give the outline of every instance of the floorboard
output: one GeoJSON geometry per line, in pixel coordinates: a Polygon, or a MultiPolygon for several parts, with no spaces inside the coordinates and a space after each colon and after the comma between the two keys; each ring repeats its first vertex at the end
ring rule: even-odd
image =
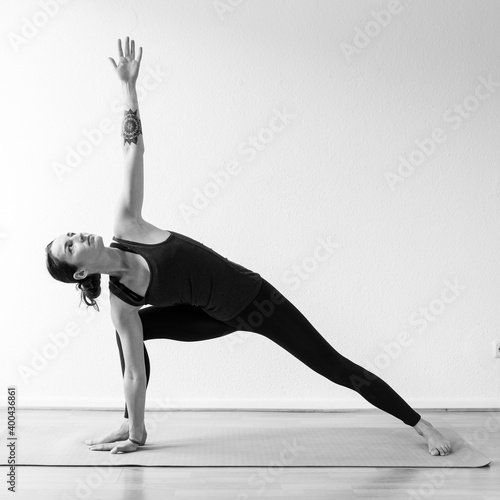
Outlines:
{"type": "MultiPolygon", "coordinates": [[[[422,416],[436,427],[448,425],[492,460],[488,467],[467,469],[423,468],[384,468],[314,467],[300,468],[190,467],[182,468],[130,467],[101,469],[90,467],[16,467],[16,496],[8,497],[6,480],[2,480],[0,498],[55,500],[89,499],[94,500],[151,500],[171,498],[182,499],[222,499],[243,500],[272,498],[301,499],[417,499],[432,498],[460,500],[500,500],[500,411],[418,411],[422,416]]],[[[340,427],[383,427],[396,425],[394,418],[378,411],[326,412],[244,411],[238,412],[199,412],[199,419],[228,419],[228,426],[237,421],[236,414],[252,425],[271,421],[280,427],[299,423],[307,425],[309,418],[312,426],[323,420],[340,427]]],[[[24,424],[37,423],[42,433],[44,421],[53,423],[68,417],[72,410],[17,410],[24,424]]],[[[103,412],[89,411],[82,414],[79,425],[95,421],[103,412]]],[[[121,412],[116,412],[117,425],[122,421],[121,412]]],[[[7,467],[2,467],[2,478],[6,477],[7,467]]]]}

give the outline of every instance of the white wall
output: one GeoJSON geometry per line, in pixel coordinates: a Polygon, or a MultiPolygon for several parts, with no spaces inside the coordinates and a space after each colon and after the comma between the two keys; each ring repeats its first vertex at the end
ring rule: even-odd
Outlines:
{"type": "MultiPolygon", "coordinates": [[[[500,340],[499,294],[500,206],[500,37],[498,26],[500,3],[493,1],[322,1],[232,0],[123,1],[71,0],[66,3],[42,0],[4,3],[1,29],[2,161],[0,251],[2,266],[2,386],[17,385],[20,406],[122,407],[124,401],[118,353],[109,312],[107,277],[103,277],[102,313],[85,312],[74,286],[53,281],[45,269],[44,246],[56,236],[70,230],[102,234],[107,245],[111,242],[113,209],[121,185],[120,86],[107,57],[116,57],[116,39],[130,35],[144,50],[138,89],[146,150],[144,217],[155,225],[188,235],[262,275],[294,303],[340,353],[380,375],[415,408],[499,407],[500,359],[493,359],[492,340],[500,340]],[[225,169],[234,160],[241,169],[195,216],[183,216],[182,207],[193,204],[194,192],[210,188],[211,174],[225,169]],[[292,116],[282,130],[270,137],[268,129],[277,111],[292,116]],[[313,257],[321,239],[331,242],[331,255],[321,262],[313,257]],[[69,148],[86,154],[78,164],[68,164],[69,148]],[[104,124],[100,139],[95,131],[85,150],[86,134],[104,124]],[[256,138],[260,151],[250,154],[250,137],[256,138]],[[430,154],[419,153],[418,141],[427,144],[430,154]],[[402,157],[420,165],[403,167],[402,157]]],[[[373,408],[358,394],[322,378],[265,337],[243,332],[196,344],[157,340],[147,343],[153,369],[146,404],[148,408],[373,408]]]]}

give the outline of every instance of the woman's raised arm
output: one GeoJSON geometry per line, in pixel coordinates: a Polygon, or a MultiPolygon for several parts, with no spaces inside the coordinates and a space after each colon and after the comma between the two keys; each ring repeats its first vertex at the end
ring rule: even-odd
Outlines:
{"type": "Polygon", "coordinates": [[[144,146],[141,121],[136,90],[136,83],[142,57],[142,47],[139,48],[137,59],[135,57],[135,43],[132,39],[129,46],[129,37],[126,37],[124,51],[122,50],[121,39],[118,40],[118,65],[112,57],[109,58],[121,82],[125,107],[121,131],[123,139],[124,169],[124,180],[123,189],[118,204],[115,223],[115,230],[129,222],[140,222],[142,218],[142,209],[144,193],[144,171],[143,164],[144,146]]]}

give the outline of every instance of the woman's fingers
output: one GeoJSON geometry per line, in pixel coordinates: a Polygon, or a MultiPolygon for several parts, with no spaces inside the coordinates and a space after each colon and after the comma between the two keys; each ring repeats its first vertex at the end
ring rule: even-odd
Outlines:
{"type": "Polygon", "coordinates": [[[128,452],[132,452],[137,450],[138,446],[133,443],[128,441],[123,441],[111,442],[93,445],[88,447],[91,451],[111,451],[112,455],[120,451],[125,453],[128,452]]]}
{"type": "Polygon", "coordinates": [[[101,444],[97,444],[90,446],[90,450],[95,451],[109,451],[115,447],[115,443],[105,443],[101,444]]]}
{"type": "MultiPolygon", "coordinates": [[[[124,49],[122,49],[121,39],[118,39],[118,51],[119,57],[127,57],[133,59],[135,59],[135,41],[130,39],[128,36],[125,38],[124,49]]],[[[139,58],[141,57],[142,51],[142,46],[140,49],[140,53],[139,58]]]]}
{"type": "MultiPolygon", "coordinates": [[[[121,39],[118,39],[118,44],[119,64],[126,65],[127,63],[135,60],[135,40],[130,40],[127,35],[124,45],[124,49],[122,46],[121,39]]],[[[143,51],[142,47],[139,47],[137,58],[137,62],[140,64],[142,57],[143,51]]],[[[109,57],[114,69],[118,68],[117,64],[113,58],[109,57]]]]}

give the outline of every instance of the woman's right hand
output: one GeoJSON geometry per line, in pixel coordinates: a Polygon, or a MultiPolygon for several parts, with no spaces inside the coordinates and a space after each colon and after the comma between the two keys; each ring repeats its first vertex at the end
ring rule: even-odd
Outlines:
{"type": "Polygon", "coordinates": [[[135,60],[135,43],[132,39],[129,47],[129,37],[127,36],[125,40],[125,54],[122,49],[121,39],[118,39],[118,66],[112,57],[109,58],[120,80],[124,83],[131,85],[135,85],[138,76],[142,54],[142,48],[140,46],[137,60],[135,60]]]}
{"type": "MultiPolygon", "coordinates": [[[[126,441],[129,437],[129,424],[128,419],[126,419],[121,425],[118,430],[113,431],[101,437],[90,440],[86,440],[84,444],[90,445],[120,441],[126,441]]],[[[145,444],[147,438],[147,434],[145,424],[143,424],[143,436],[141,441],[141,445],[145,444]]]]}

